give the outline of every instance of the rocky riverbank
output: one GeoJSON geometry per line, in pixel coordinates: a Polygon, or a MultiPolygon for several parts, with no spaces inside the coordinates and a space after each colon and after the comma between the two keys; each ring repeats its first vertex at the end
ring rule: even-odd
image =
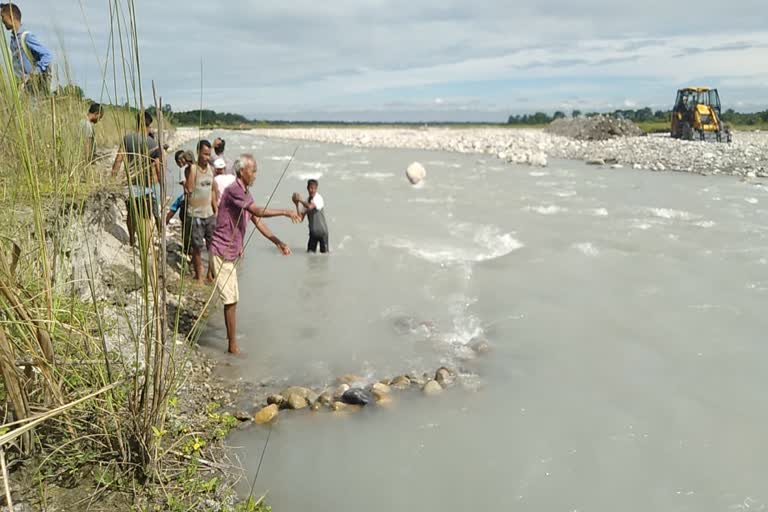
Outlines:
{"type": "Polygon", "coordinates": [[[677,171],[704,174],[722,174],[746,177],[768,177],[768,132],[735,132],[731,144],[676,140],[666,136],[637,136],[612,138],[607,140],[579,140],[545,132],[538,129],[485,128],[477,129],[433,128],[417,129],[395,128],[289,128],[285,129],[255,129],[248,132],[258,136],[339,144],[358,147],[379,148],[402,148],[449,151],[463,153],[489,154],[511,163],[539,166],[547,166],[550,159],[563,159],[589,161],[595,164],[658,171],[677,171]]]}

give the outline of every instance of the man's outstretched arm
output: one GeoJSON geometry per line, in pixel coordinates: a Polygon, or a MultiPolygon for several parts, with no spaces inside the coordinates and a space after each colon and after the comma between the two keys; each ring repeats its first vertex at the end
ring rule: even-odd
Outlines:
{"type": "Polygon", "coordinates": [[[298,213],[291,210],[283,209],[272,209],[262,208],[252,203],[248,208],[248,212],[253,216],[259,218],[268,218],[282,216],[288,217],[295,223],[301,222],[298,213]]]}
{"type": "Polygon", "coordinates": [[[257,229],[265,238],[269,240],[280,250],[283,255],[291,255],[291,249],[272,232],[261,218],[252,214],[251,219],[257,229]]]}

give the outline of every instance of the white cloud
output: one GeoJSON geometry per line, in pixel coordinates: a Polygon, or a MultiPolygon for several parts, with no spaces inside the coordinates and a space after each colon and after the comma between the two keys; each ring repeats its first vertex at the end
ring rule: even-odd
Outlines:
{"type": "MultiPolygon", "coordinates": [[[[743,0],[726,4],[719,0],[699,0],[696,8],[718,22],[701,38],[701,18],[689,16],[689,5],[656,0],[639,3],[591,0],[574,3],[563,0],[475,1],[444,0],[438,4],[427,0],[293,0],[289,2],[230,1],[220,5],[172,0],[157,2],[137,1],[137,10],[143,78],[155,81],[165,100],[180,109],[199,106],[201,59],[204,64],[203,81],[204,105],[209,108],[237,111],[255,115],[294,111],[379,110],[393,103],[426,111],[462,110],[480,113],[563,108],[604,108],[623,104],[628,97],[634,105],[666,105],[672,102],[675,88],[692,82],[720,85],[723,98],[765,108],[766,95],[754,93],[768,84],[768,70],[756,64],[768,61],[768,33],[758,12],[764,12],[763,0],[743,0]]],[[[52,45],[65,47],[73,75],[96,97],[102,90],[98,61],[105,58],[110,28],[108,2],[40,0],[23,6],[25,24],[52,45]]],[[[125,90],[118,79],[118,91],[125,90]]]]}

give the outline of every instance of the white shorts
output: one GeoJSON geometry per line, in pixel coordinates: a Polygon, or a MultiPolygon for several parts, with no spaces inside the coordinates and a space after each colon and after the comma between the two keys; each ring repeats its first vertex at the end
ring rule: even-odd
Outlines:
{"type": "Polygon", "coordinates": [[[238,280],[235,262],[231,261],[224,261],[220,256],[212,255],[213,268],[216,279],[216,288],[223,304],[226,305],[236,304],[239,300],[238,280]]]}

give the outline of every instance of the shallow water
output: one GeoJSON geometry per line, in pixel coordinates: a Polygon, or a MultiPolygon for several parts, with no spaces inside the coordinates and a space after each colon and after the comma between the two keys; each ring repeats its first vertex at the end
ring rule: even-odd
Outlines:
{"type": "MultiPolygon", "coordinates": [[[[553,162],[547,170],[512,166],[482,156],[402,150],[368,150],[305,143],[280,186],[275,206],[288,207],[291,192],[304,190],[306,178],[317,177],[326,202],[333,254],[329,257],[303,254],[307,228],[276,219],[268,224],[296,250],[293,258],[281,258],[270,243],[254,235],[240,273],[239,333],[246,356],[229,369],[237,376],[256,381],[268,376],[319,386],[346,372],[378,378],[448,363],[463,368],[465,384],[434,398],[400,394],[394,407],[341,417],[331,414],[289,413],[275,424],[255,493],[269,492],[269,502],[280,512],[322,509],[341,511],[439,510],[678,511],[763,510],[768,508],[768,457],[765,432],[768,404],[763,388],[768,367],[765,308],[768,303],[768,195],[766,188],[728,178],[592,168],[576,162],[553,162]],[[409,187],[403,170],[416,159],[429,171],[425,186],[409,187]],[[475,360],[465,346],[474,335],[488,338],[495,350],[475,360]]],[[[227,133],[228,152],[253,151],[261,164],[253,196],[263,205],[295,144],[227,133]]],[[[268,430],[255,427],[231,436],[252,476],[268,430]]],[[[209,350],[223,350],[225,335],[218,311],[200,343],[209,350]]]]}

